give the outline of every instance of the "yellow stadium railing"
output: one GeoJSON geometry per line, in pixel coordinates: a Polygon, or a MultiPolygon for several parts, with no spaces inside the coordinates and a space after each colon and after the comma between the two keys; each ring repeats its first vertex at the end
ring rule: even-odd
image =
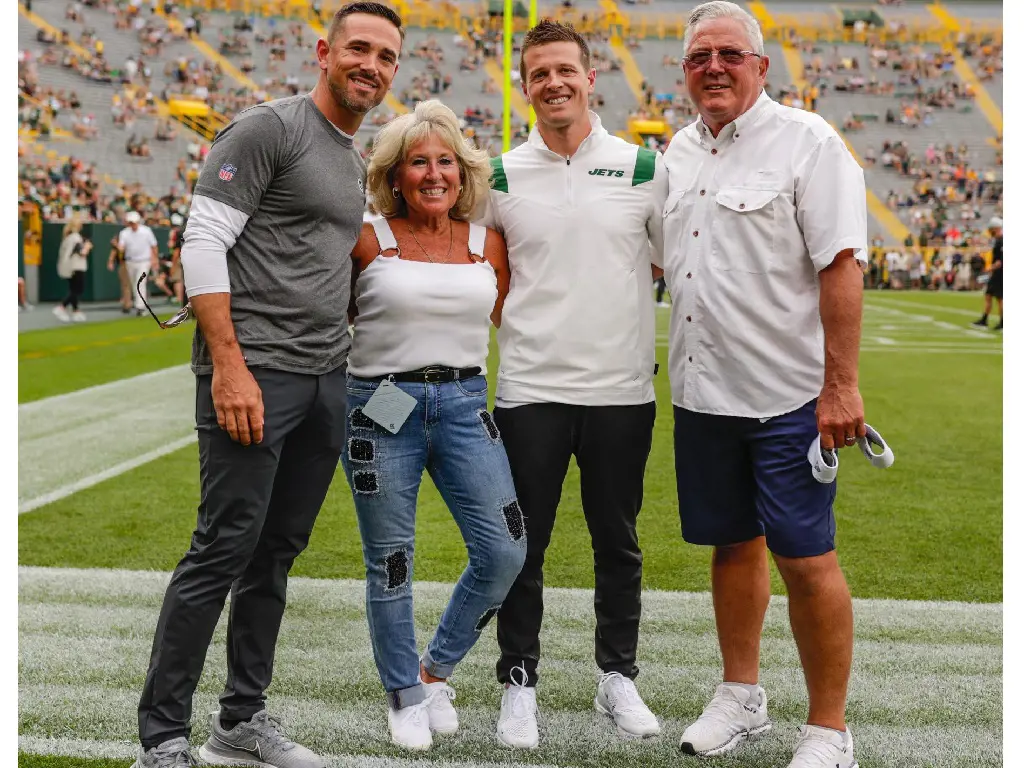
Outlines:
{"type": "Polygon", "coordinates": [[[212,109],[209,105],[202,101],[184,98],[172,98],[167,103],[169,115],[179,122],[208,140],[212,141],[220,130],[228,124],[228,118],[222,114],[212,109]]]}

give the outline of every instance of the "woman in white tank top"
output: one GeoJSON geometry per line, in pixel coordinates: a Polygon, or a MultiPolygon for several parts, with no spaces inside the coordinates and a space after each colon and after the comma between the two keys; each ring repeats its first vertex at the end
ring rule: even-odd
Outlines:
{"type": "Polygon", "coordinates": [[[504,448],[487,406],[486,364],[491,324],[499,325],[510,278],[506,247],[499,233],[467,222],[488,193],[491,170],[486,154],[467,145],[453,112],[438,101],[427,101],[380,129],[370,158],[367,185],[375,210],[384,217],[365,225],[353,253],[352,319],[355,325],[348,380],[348,439],[342,461],[354,497],[367,573],[367,615],[375,659],[389,702],[389,726],[393,743],[420,751],[432,746],[431,732],[454,733],[458,727],[453,690],[446,681],[499,608],[524,563],[527,537],[504,448]],[[422,656],[418,655],[412,599],[416,499],[424,470],[429,472],[462,532],[470,557],[436,631],[422,656]]]}

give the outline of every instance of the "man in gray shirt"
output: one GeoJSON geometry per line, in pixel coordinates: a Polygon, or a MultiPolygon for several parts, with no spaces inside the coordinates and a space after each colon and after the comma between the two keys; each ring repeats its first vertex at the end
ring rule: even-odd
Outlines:
{"type": "Polygon", "coordinates": [[[365,200],[365,168],[351,141],[365,114],[383,101],[396,72],[404,35],[399,17],[385,5],[356,1],[340,8],[316,50],[321,73],[315,89],[310,93],[258,105],[241,112],[215,140],[195,190],[181,257],[187,291],[198,322],[191,359],[197,382],[196,421],[199,443],[201,499],[191,546],[174,571],[163,602],[138,713],[141,748],[135,768],[175,768],[194,765],[189,743],[192,700],[212,636],[229,590],[232,597],[228,624],[226,685],[199,756],[211,765],[236,765],[246,761],[286,768],[323,768],[324,760],[291,740],[265,708],[265,691],[271,682],[274,654],[285,604],[287,577],[294,559],[304,549],[336,469],[345,440],[345,364],[350,344],[347,329],[352,249],[360,232],[365,200]]]}

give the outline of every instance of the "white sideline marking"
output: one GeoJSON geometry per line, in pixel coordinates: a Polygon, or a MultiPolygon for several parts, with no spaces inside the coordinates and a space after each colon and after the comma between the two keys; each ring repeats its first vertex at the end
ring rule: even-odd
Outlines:
{"type": "Polygon", "coordinates": [[[187,365],[169,368],[20,405],[18,411],[19,515],[123,473],[194,441],[195,380],[187,365]]]}
{"type": "Polygon", "coordinates": [[[25,513],[59,500],[115,477],[196,442],[197,437],[194,433],[131,459],[67,485],[58,488],[41,496],[19,503],[19,514],[25,513]]]}
{"type": "MultiPolygon", "coordinates": [[[[53,738],[19,735],[18,743],[19,751],[31,754],[66,757],[85,757],[95,759],[131,760],[137,757],[138,745],[132,742],[120,741],[61,738],[53,738]]],[[[486,762],[452,762],[446,759],[434,760],[418,758],[378,757],[366,755],[340,755],[323,755],[333,768],[411,768],[418,766],[429,768],[436,766],[447,768],[506,768],[508,763],[486,762]]],[[[531,764],[529,768],[558,768],[545,764],[531,764]]]]}
{"type": "MultiPolygon", "coordinates": [[[[854,599],[856,646],[850,696],[860,759],[878,768],[945,768],[1001,765],[1002,604],[854,599]]],[[[130,758],[134,749],[138,690],[151,648],[153,627],[169,576],[166,572],[18,567],[19,748],[37,754],[130,758]]],[[[545,589],[544,681],[539,690],[543,739],[532,759],[549,766],[620,765],[679,768],[678,737],[700,711],[720,674],[710,594],[644,590],[639,687],[662,722],[663,736],[640,743],[618,739],[610,722],[593,713],[592,589],[545,589]]],[[[362,581],[295,578],[289,580],[288,608],[277,656],[271,706],[299,741],[330,755],[329,764],[338,768],[413,768],[407,756],[390,754],[384,703],[363,614],[366,587],[362,581]]],[[[493,738],[499,691],[493,677],[497,648],[493,632],[487,632],[459,668],[454,679],[461,730],[455,738],[437,740],[424,768],[492,768],[509,764],[508,753],[493,738]]],[[[762,672],[776,718],[775,734],[743,751],[745,765],[785,765],[791,755],[797,716],[805,713],[806,691],[788,624],[786,598],[772,597],[766,617],[762,672]]],[[[222,689],[225,629],[222,615],[195,699],[193,744],[206,738],[206,718],[222,689]]],[[[415,582],[416,632],[425,640],[451,594],[451,584],[415,582]]]]}
{"type": "Polygon", "coordinates": [[[966,354],[1003,355],[1002,348],[988,348],[938,347],[933,346],[929,347],[912,344],[895,346],[862,346],[860,352],[893,352],[921,354],[966,354]]]}
{"type": "Polygon", "coordinates": [[[878,337],[873,337],[873,341],[879,344],[886,345],[897,345],[896,341],[892,339],[887,337],[877,336],[878,337]]]}
{"type": "Polygon", "coordinates": [[[960,315],[976,317],[980,316],[980,309],[976,311],[950,307],[938,304],[932,305],[897,299],[892,299],[871,294],[872,298],[867,300],[868,293],[866,296],[865,307],[876,301],[882,304],[886,304],[930,311],[951,313],[960,315]]]}

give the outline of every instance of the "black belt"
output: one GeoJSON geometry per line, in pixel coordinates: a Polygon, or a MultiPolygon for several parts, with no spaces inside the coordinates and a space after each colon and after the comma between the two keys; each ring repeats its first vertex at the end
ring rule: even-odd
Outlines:
{"type": "Polygon", "coordinates": [[[397,382],[432,383],[445,383],[474,377],[481,373],[481,367],[474,367],[459,369],[441,366],[431,366],[426,368],[410,371],[371,377],[352,377],[368,381],[382,381],[390,378],[397,382]]]}

